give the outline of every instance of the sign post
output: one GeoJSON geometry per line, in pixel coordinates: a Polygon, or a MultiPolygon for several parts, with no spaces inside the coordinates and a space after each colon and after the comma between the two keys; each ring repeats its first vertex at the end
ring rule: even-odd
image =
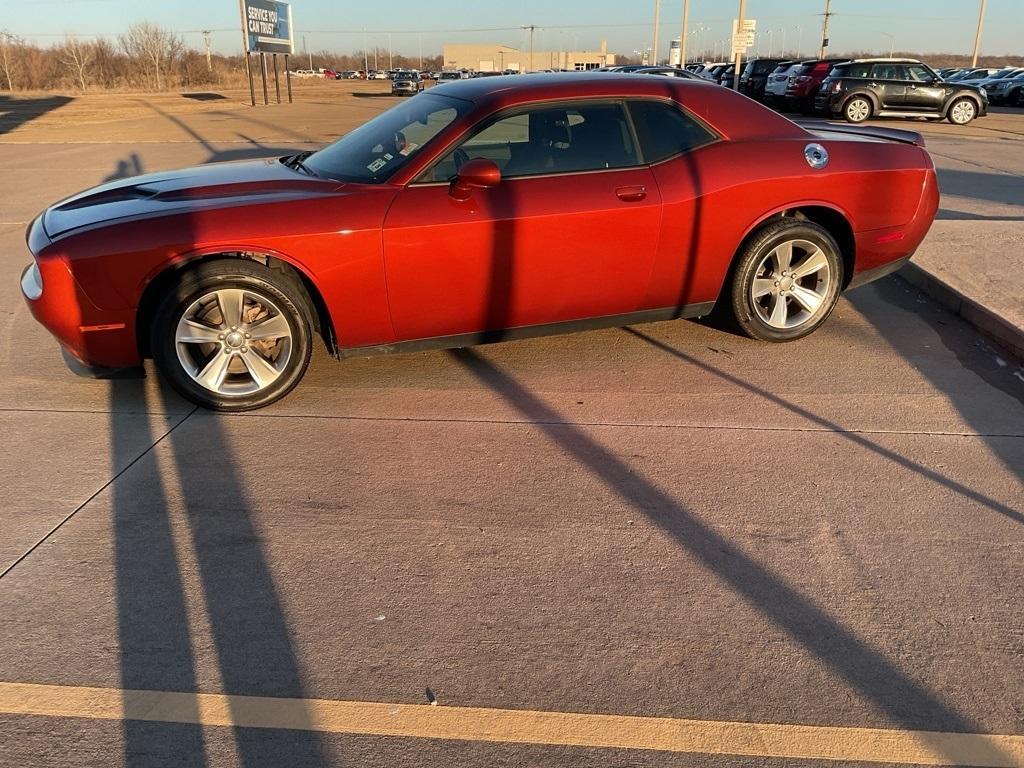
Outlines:
{"type": "Polygon", "coordinates": [[[740,75],[740,65],[747,50],[754,42],[756,23],[756,19],[745,19],[741,17],[733,20],[731,44],[731,57],[734,62],[733,86],[737,91],[740,75]]]}
{"type": "Polygon", "coordinates": [[[275,83],[279,97],[279,86],[277,78],[277,65],[276,54],[285,54],[286,77],[288,84],[289,102],[291,102],[291,86],[288,71],[288,56],[294,52],[294,43],[291,4],[276,0],[239,0],[243,34],[243,54],[245,58],[247,75],[249,81],[251,102],[255,106],[255,90],[250,55],[257,52],[260,57],[260,66],[265,105],[269,103],[266,54],[274,55],[275,83]]]}

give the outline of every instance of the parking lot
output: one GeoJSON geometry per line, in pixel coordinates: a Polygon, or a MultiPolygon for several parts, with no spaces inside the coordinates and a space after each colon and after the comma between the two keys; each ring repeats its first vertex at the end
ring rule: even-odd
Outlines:
{"type": "MultiPolygon", "coordinates": [[[[327,142],[395,102],[378,83],[302,83],[292,105],[244,108],[242,97],[106,96],[0,102],[0,167],[7,182],[0,201],[0,454],[7,478],[0,515],[0,765],[662,766],[746,766],[896,764],[1024,765],[1024,368],[1012,357],[896,275],[848,293],[823,329],[794,344],[764,345],[699,322],[677,321],[440,352],[334,361],[319,348],[301,388],[265,411],[227,416],[197,410],[149,377],[101,381],[75,377],[21,300],[17,279],[29,258],[23,239],[27,222],[50,202],[105,179],[185,165],[279,154],[327,142]]],[[[969,126],[887,121],[925,134],[940,174],[943,204],[921,259],[976,259],[976,286],[996,285],[1014,302],[1024,244],[1024,110],[999,109],[969,126]]]]}

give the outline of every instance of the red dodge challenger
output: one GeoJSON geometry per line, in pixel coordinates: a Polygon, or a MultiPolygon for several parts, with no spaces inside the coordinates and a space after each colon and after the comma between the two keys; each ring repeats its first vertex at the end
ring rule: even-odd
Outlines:
{"type": "Polygon", "coordinates": [[[314,332],[337,357],[480,343],[542,333],[720,313],[747,335],[767,342],[800,339],[826,321],[841,291],[891,273],[911,256],[931,226],[939,202],[935,170],[919,134],[891,129],[820,125],[810,131],[731,90],[688,80],[596,73],[500,77],[452,82],[417,95],[318,151],[276,159],[212,165],[118,180],[83,192],[47,208],[29,227],[27,238],[34,260],[22,276],[22,289],[33,314],[75,358],[95,368],[135,367],[148,355],[175,389],[201,405],[222,411],[265,406],[292,390],[308,366],[314,332]]]}

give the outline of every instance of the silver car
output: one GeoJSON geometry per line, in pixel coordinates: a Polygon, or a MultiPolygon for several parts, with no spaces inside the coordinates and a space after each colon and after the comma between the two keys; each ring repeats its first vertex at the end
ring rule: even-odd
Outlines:
{"type": "Polygon", "coordinates": [[[391,91],[392,95],[414,95],[424,89],[424,84],[418,72],[412,71],[400,71],[395,74],[392,84],[391,91]]]}

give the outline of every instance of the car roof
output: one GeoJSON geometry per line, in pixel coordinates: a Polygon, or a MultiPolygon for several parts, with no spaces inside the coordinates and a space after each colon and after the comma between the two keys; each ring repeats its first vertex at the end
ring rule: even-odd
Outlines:
{"type": "Polygon", "coordinates": [[[433,87],[426,94],[444,95],[474,102],[483,111],[491,111],[533,102],[602,98],[649,97],[671,99],[680,103],[731,139],[766,138],[804,136],[806,132],[790,120],[728,88],[723,88],[708,80],[687,78],[639,77],[634,74],[575,72],[571,73],[542,73],[453,81],[433,87]]]}
{"type": "Polygon", "coordinates": [[[919,60],[906,58],[888,58],[882,57],[880,58],[859,58],[846,60],[844,63],[896,63],[919,64],[923,63],[919,60]]]}

